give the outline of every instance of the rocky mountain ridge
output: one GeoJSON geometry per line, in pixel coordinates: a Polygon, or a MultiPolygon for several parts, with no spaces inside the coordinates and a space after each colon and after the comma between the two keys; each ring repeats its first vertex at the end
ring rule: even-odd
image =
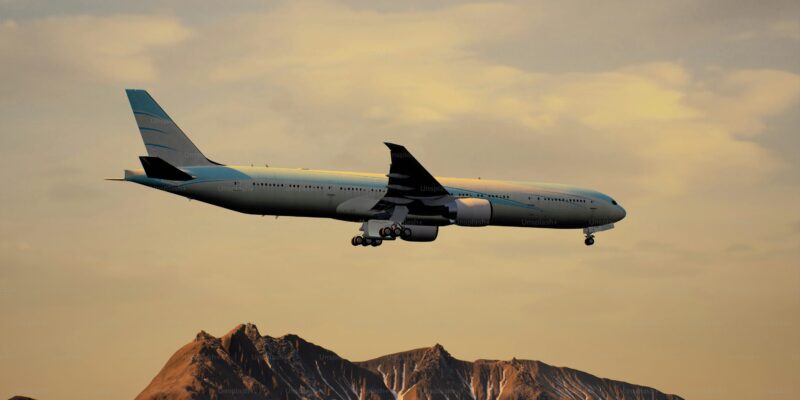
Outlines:
{"type": "Polygon", "coordinates": [[[361,362],[351,362],[340,357],[335,353],[291,334],[276,338],[261,335],[254,324],[241,324],[219,339],[202,331],[189,343],[176,352],[147,387],[137,396],[136,400],[197,399],[221,399],[398,400],[458,400],[463,399],[486,400],[554,400],[558,399],[683,400],[678,396],[666,394],[651,388],[596,377],[590,374],[567,368],[554,367],[538,361],[521,360],[501,361],[490,360],[464,361],[452,357],[441,345],[392,354],[361,362]]]}

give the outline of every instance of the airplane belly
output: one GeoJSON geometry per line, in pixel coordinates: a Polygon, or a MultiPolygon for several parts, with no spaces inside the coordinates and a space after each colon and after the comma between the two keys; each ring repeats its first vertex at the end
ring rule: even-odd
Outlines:
{"type": "Polygon", "coordinates": [[[245,186],[239,183],[234,184],[233,181],[219,181],[217,182],[198,182],[180,186],[175,188],[175,193],[180,194],[195,200],[241,212],[251,213],[252,209],[251,205],[247,202],[243,194],[245,186]]]}
{"type": "Polygon", "coordinates": [[[563,229],[585,227],[590,216],[589,211],[583,207],[555,205],[524,205],[524,206],[500,204],[493,203],[492,225],[507,226],[533,227],[538,228],[565,228],[563,229]]]}
{"type": "Polygon", "coordinates": [[[336,213],[344,217],[367,218],[374,214],[373,207],[378,203],[379,199],[363,196],[357,196],[344,201],[337,205],[336,209],[336,213]]]}
{"type": "Polygon", "coordinates": [[[490,225],[509,226],[519,226],[527,211],[526,209],[515,206],[497,203],[492,203],[492,212],[490,225]]]}
{"type": "Polygon", "coordinates": [[[547,212],[551,217],[554,222],[551,227],[556,228],[566,229],[581,228],[586,226],[590,216],[589,210],[585,207],[568,204],[564,205],[559,204],[553,207],[547,212]]]}

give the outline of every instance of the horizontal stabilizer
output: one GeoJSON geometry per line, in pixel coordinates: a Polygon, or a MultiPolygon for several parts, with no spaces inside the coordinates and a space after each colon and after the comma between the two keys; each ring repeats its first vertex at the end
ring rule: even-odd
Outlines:
{"type": "Polygon", "coordinates": [[[192,176],[179,169],[158,157],[144,156],[139,157],[146,174],[149,178],[179,181],[186,181],[194,179],[192,176]]]}

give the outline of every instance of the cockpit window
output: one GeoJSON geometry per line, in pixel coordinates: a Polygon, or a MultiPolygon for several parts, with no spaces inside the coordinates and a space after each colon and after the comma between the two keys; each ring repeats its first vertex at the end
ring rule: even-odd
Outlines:
{"type": "Polygon", "coordinates": [[[618,203],[614,200],[611,201],[613,205],[618,205],[618,203]]]}

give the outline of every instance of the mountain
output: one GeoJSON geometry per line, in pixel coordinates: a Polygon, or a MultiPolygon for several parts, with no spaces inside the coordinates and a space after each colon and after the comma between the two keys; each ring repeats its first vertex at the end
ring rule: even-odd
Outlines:
{"type": "Polygon", "coordinates": [[[394,399],[386,389],[379,375],[341,358],[333,352],[308,342],[295,335],[288,335],[278,338],[260,335],[254,324],[240,325],[219,339],[201,331],[194,341],[184,346],[175,353],[149,385],[137,396],[136,400],[201,399],[349,399],[388,400],[394,399]]]}
{"type": "Polygon", "coordinates": [[[203,331],[197,334],[196,338],[176,352],[152,381],[135,399],[140,400],[204,399],[235,400],[277,399],[284,400],[304,399],[315,400],[457,400],[464,399],[487,400],[560,400],[564,399],[641,400],[682,400],[679,396],[665,394],[651,388],[601,378],[569,368],[554,367],[538,361],[518,360],[504,361],[482,360],[471,362],[455,359],[440,345],[393,354],[362,362],[351,362],[328,350],[290,334],[277,338],[261,335],[254,324],[242,324],[218,339],[203,331]]]}
{"type": "Polygon", "coordinates": [[[513,359],[509,361],[481,360],[467,362],[453,358],[440,344],[430,347],[385,356],[356,364],[370,370],[380,373],[387,387],[405,400],[430,399],[466,399],[489,400],[534,399],[538,400],[563,399],[674,400],[681,400],[679,396],[665,394],[651,388],[596,377],[590,374],[567,368],[554,367],[538,361],[521,360],[513,359]]]}

